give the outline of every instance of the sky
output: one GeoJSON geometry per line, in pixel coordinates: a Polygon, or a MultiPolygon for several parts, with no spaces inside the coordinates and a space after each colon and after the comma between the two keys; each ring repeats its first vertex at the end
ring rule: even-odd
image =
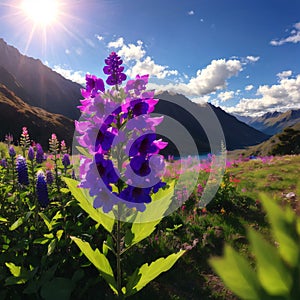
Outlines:
{"type": "MultiPolygon", "coordinates": [[[[32,12],[36,12],[38,4],[26,10],[22,6],[24,0],[0,1],[0,37],[24,54],[39,59],[46,65],[69,79],[84,85],[86,72],[104,78],[103,72],[104,60],[112,50],[117,52],[123,59],[128,78],[146,74],[150,75],[149,89],[166,90],[183,94],[195,102],[210,102],[233,114],[256,116],[271,111],[284,111],[295,108],[300,108],[300,0],[151,0],[56,0],[57,9],[54,17],[47,23],[43,23],[49,16],[49,8],[44,16],[39,12],[33,17],[32,12]]],[[[38,0],[39,3],[52,0],[38,0]]]]}

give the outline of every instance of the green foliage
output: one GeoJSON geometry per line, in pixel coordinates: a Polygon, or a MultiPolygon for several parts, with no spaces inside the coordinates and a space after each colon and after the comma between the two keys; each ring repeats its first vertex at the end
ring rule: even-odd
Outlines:
{"type": "Polygon", "coordinates": [[[300,152],[300,130],[296,130],[290,127],[288,127],[284,129],[282,133],[278,134],[277,136],[280,142],[278,143],[274,146],[273,147],[271,151],[272,155],[276,155],[295,154],[299,154],[300,152]]]}
{"type": "Polygon", "coordinates": [[[211,259],[210,263],[228,287],[237,295],[243,299],[289,299],[294,300],[299,299],[300,290],[299,286],[300,276],[300,233],[299,228],[300,218],[289,208],[282,210],[280,206],[276,204],[266,196],[262,195],[262,202],[267,213],[271,226],[271,231],[275,239],[279,246],[278,247],[264,239],[261,234],[252,229],[248,229],[248,235],[252,252],[256,262],[254,271],[243,257],[234,250],[228,246],[225,247],[224,257],[211,259]]]}

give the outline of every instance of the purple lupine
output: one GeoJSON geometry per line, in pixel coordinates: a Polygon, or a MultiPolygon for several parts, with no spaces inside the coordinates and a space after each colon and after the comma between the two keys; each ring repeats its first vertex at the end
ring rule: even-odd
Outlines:
{"type": "Polygon", "coordinates": [[[62,163],[66,169],[70,164],[70,159],[69,154],[65,153],[62,158],[62,163]]]}
{"type": "Polygon", "coordinates": [[[7,168],[8,166],[7,160],[4,158],[0,160],[0,166],[4,167],[2,168],[7,168]]]}
{"type": "Polygon", "coordinates": [[[86,89],[81,89],[82,96],[85,98],[91,97],[93,98],[98,94],[101,92],[104,92],[105,89],[103,80],[99,78],[98,78],[94,75],[86,74],[86,89]]]}
{"type": "MultiPolygon", "coordinates": [[[[119,87],[109,90],[105,93],[99,90],[94,95],[92,91],[97,77],[88,77],[86,89],[81,92],[85,99],[81,103],[80,109],[82,113],[83,120],[75,123],[76,129],[79,134],[78,140],[79,144],[87,149],[93,158],[87,157],[81,157],[79,174],[80,180],[80,187],[89,189],[90,196],[95,197],[93,205],[96,209],[102,207],[104,212],[111,211],[114,205],[123,202],[129,207],[134,207],[141,211],[145,209],[145,203],[151,202],[151,195],[167,184],[160,179],[165,167],[163,156],[158,154],[168,144],[156,139],[155,127],[162,122],[163,117],[155,118],[150,118],[149,114],[153,111],[158,100],[154,98],[154,91],[149,92],[145,91],[148,80],[148,75],[137,78],[128,82],[125,88],[119,87]],[[119,166],[123,166],[118,171],[113,165],[116,160],[119,166]]],[[[127,77],[123,73],[122,60],[113,52],[105,61],[104,73],[108,75],[107,84],[112,85],[119,85],[127,77]]]]}
{"type": "Polygon", "coordinates": [[[38,142],[36,145],[36,161],[39,165],[40,164],[44,161],[44,152],[42,147],[38,142]]]}
{"type": "Polygon", "coordinates": [[[16,154],[15,150],[13,146],[10,146],[9,149],[9,156],[12,158],[16,156],[16,154]]]}
{"type": "Polygon", "coordinates": [[[124,67],[120,65],[124,62],[120,59],[120,58],[115,52],[111,52],[111,53],[107,59],[105,59],[105,64],[108,65],[103,68],[103,72],[107,75],[109,75],[106,81],[107,84],[112,86],[121,84],[123,82],[122,81],[126,80],[126,75],[123,73],[124,67]]]}
{"type": "Polygon", "coordinates": [[[32,146],[30,146],[28,150],[28,156],[27,156],[30,161],[33,161],[35,156],[34,150],[32,146]]]}
{"type": "Polygon", "coordinates": [[[49,202],[48,190],[44,172],[41,170],[40,169],[37,173],[37,179],[36,186],[37,198],[39,203],[42,208],[46,208],[48,206],[49,202]]]}
{"type": "Polygon", "coordinates": [[[16,166],[18,178],[18,182],[21,184],[25,185],[29,185],[28,170],[28,169],[27,165],[26,160],[23,156],[19,155],[17,158],[16,166]]]}
{"type": "Polygon", "coordinates": [[[46,180],[47,184],[51,185],[54,181],[54,176],[51,170],[46,170],[46,180]]]}

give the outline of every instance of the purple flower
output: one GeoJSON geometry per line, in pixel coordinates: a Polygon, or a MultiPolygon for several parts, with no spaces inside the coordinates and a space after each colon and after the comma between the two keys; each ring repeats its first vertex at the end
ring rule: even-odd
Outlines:
{"type": "Polygon", "coordinates": [[[28,150],[28,158],[31,162],[32,161],[34,160],[34,156],[35,156],[34,150],[32,146],[30,146],[28,150]]]}
{"type": "Polygon", "coordinates": [[[51,185],[54,181],[54,176],[51,170],[47,170],[46,173],[46,180],[47,184],[51,185]]]}
{"type": "Polygon", "coordinates": [[[132,144],[129,150],[129,155],[130,157],[134,156],[138,154],[142,155],[146,155],[149,153],[154,153],[158,150],[157,146],[152,142],[154,142],[156,138],[156,134],[154,133],[147,133],[149,134],[145,134],[135,140],[132,144]]]}
{"type": "Polygon", "coordinates": [[[94,75],[86,74],[86,89],[81,89],[82,96],[86,98],[91,97],[93,98],[98,94],[105,91],[104,83],[102,79],[100,78],[98,78],[94,75]]]}
{"type": "Polygon", "coordinates": [[[120,58],[115,52],[111,52],[111,53],[107,59],[105,59],[105,64],[108,65],[104,67],[103,70],[105,74],[109,75],[106,81],[107,85],[117,85],[122,83],[122,81],[126,80],[126,75],[123,73],[124,67],[120,65],[124,62],[120,59],[120,58]]]}
{"type": "Polygon", "coordinates": [[[150,174],[151,170],[149,166],[149,160],[147,160],[145,156],[139,155],[134,157],[133,157],[130,162],[130,165],[133,171],[138,175],[142,176],[146,176],[150,174]]]}
{"type": "Polygon", "coordinates": [[[45,177],[44,172],[40,170],[40,171],[37,172],[37,177],[36,188],[38,201],[41,207],[45,208],[47,207],[49,203],[48,190],[46,181],[45,177]]]}
{"type": "Polygon", "coordinates": [[[1,160],[0,161],[0,166],[4,167],[2,168],[7,168],[8,166],[7,160],[4,158],[1,160]]]}
{"type": "Polygon", "coordinates": [[[10,146],[9,149],[9,154],[11,158],[15,157],[16,155],[16,154],[15,150],[13,146],[10,146]]]}
{"type": "Polygon", "coordinates": [[[67,154],[64,154],[62,160],[62,164],[63,164],[65,168],[70,165],[70,159],[69,154],[65,153],[67,154]]]}
{"type": "Polygon", "coordinates": [[[17,158],[17,166],[18,182],[21,184],[27,185],[29,184],[28,173],[28,169],[26,161],[24,157],[20,155],[17,158]]]}
{"type": "Polygon", "coordinates": [[[126,201],[133,203],[149,203],[151,202],[150,191],[151,193],[151,188],[143,188],[137,187],[129,186],[123,190],[120,194],[119,196],[126,201]]]}
{"type": "Polygon", "coordinates": [[[36,145],[36,161],[39,165],[40,164],[44,161],[44,152],[42,147],[38,142],[36,145]]]}

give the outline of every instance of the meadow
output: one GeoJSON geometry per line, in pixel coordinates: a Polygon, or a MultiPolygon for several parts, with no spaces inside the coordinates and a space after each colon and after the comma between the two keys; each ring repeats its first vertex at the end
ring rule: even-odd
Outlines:
{"type": "MultiPolygon", "coordinates": [[[[1,160],[0,172],[0,299],[114,299],[115,295],[106,283],[107,279],[104,273],[99,272],[80,250],[77,246],[73,236],[89,243],[92,249],[98,248],[111,262],[112,267],[117,264],[112,243],[107,232],[106,223],[97,222],[97,217],[90,210],[92,206],[83,208],[83,204],[78,202],[69,183],[77,179],[70,161],[68,145],[56,139],[54,134],[50,139],[49,153],[42,153],[40,146],[29,147],[29,138],[23,128],[20,147],[12,148],[10,139],[0,145],[1,160]],[[21,162],[19,154],[25,156],[21,162]]],[[[191,195],[177,210],[166,216],[138,243],[130,245],[130,251],[125,252],[122,257],[122,273],[128,286],[133,285],[127,275],[133,273],[136,266],[184,250],[184,254],[168,272],[164,271],[130,299],[238,299],[236,295],[223,282],[217,274],[218,268],[209,260],[213,257],[224,255],[224,244],[230,245],[254,266],[254,260],[247,237],[247,228],[251,228],[260,233],[271,243],[275,244],[261,199],[261,192],[283,209],[289,207],[299,216],[300,208],[298,200],[297,180],[300,166],[300,156],[290,155],[289,156],[240,158],[227,160],[225,172],[218,190],[212,201],[203,205],[201,198],[210,170],[211,160],[203,161],[200,166],[196,166],[199,173],[198,181],[191,195]]],[[[178,162],[169,157],[165,178],[166,182],[176,181],[178,175],[176,171],[178,162]]],[[[172,195],[172,202],[181,201],[181,193],[172,195]]],[[[297,299],[292,297],[275,297],[266,299],[297,299]]],[[[121,240],[121,244],[127,244],[126,240],[121,240]]],[[[186,187],[182,186],[183,194],[186,187]]],[[[299,273],[293,276],[299,278],[299,273]]]]}

